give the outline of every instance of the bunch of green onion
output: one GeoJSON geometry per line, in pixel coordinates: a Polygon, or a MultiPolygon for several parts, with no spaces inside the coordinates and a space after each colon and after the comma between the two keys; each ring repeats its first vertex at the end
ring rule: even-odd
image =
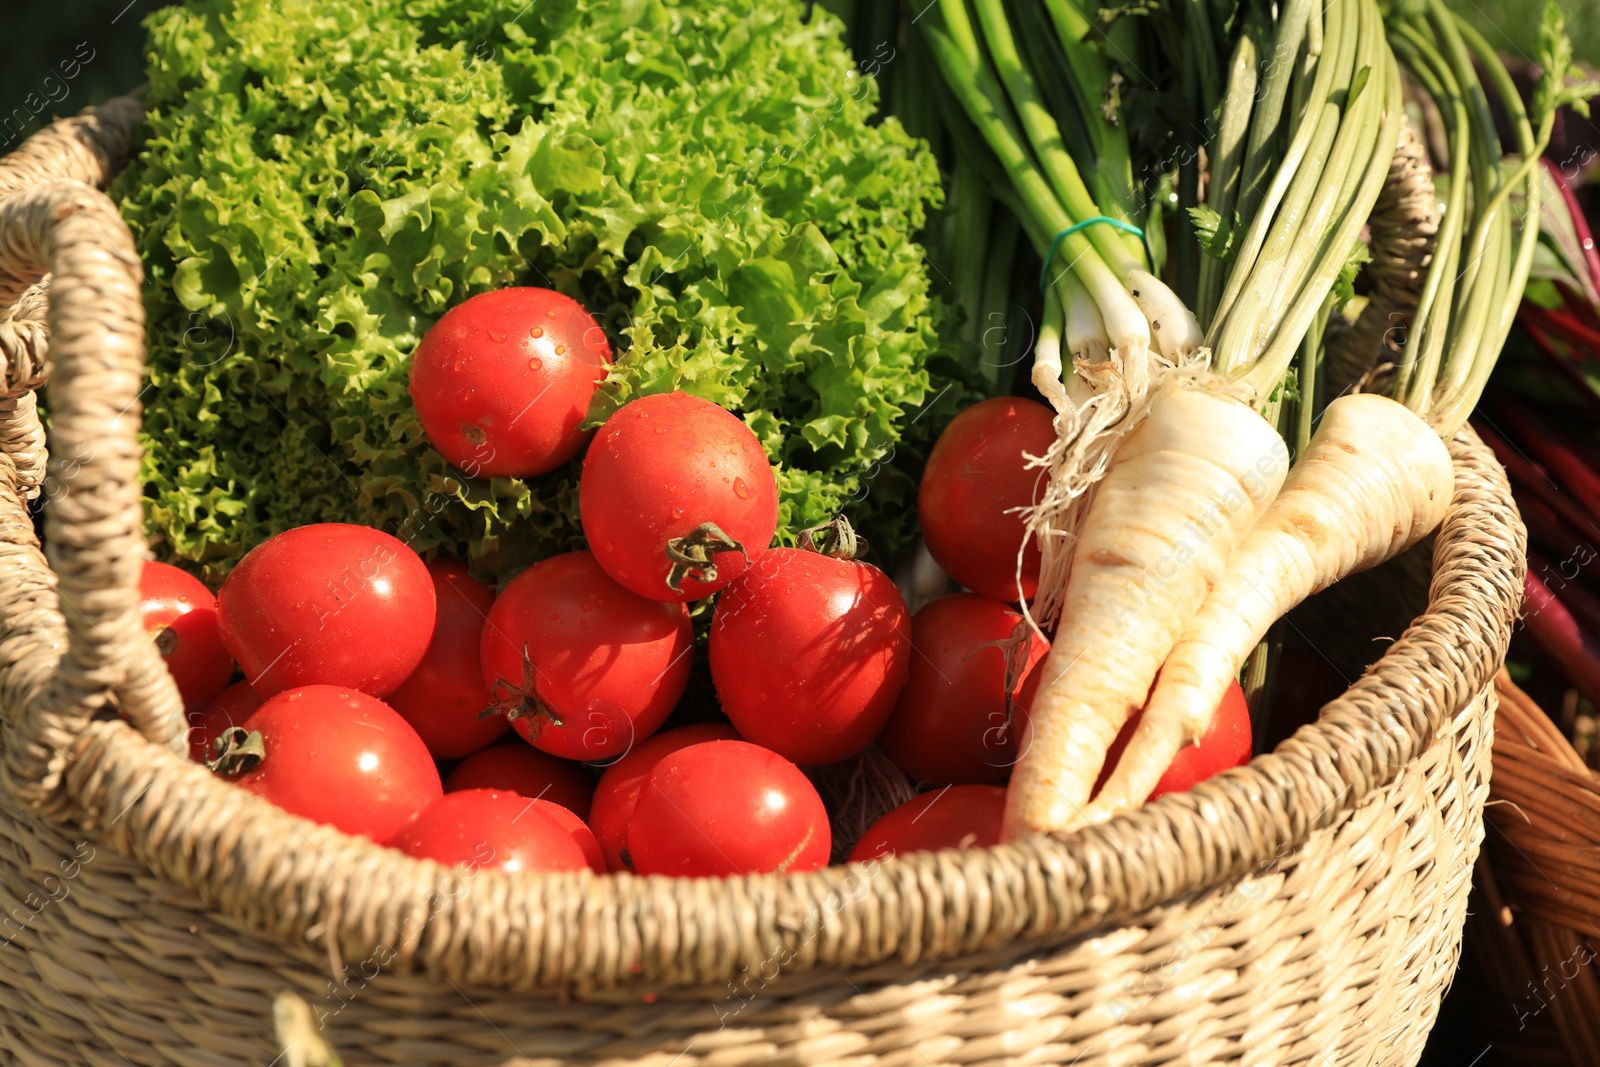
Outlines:
{"type": "MultiPolygon", "coordinates": [[[[1401,64],[1438,106],[1450,149],[1444,225],[1395,373],[1374,380],[1448,436],[1476,403],[1512,319],[1530,264],[1538,227],[1515,225],[1514,206],[1538,209],[1534,162],[1548,141],[1554,109],[1588,95],[1584,85],[1567,86],[1570,53],[1553,3],[1544,15],[1544,76],[1531,120],[1492,49],[1435,0],[1382,12],[1375,0],[1288,0],[1275,10],[1247,3],[1219,23],[1213,6],[1194,0],[1141,16],[1124,13],[1107,26],[1073,0],[938,0],[921,22],[925,40],[955,104],[945,123],[958,151],[957,203],[987,195],[1008,206],[1043,262],[1043,318],[1033,350],[1032,382],[1057,411],[1058,443],[1046,460],[1053,476],[1035,517],[1046,557],[1039,608],[1046,619],[1055,613],[1080,515],[1122,438],[1138,426],[1152,384],[1168,374],[1210,373],[1264,413],[1299,455],[1325,402],[1324,330],[1349,302],[1351,281],[1367,254],[1361,233],[1386,180],[1405,119],[1401,64]],[[1178,64],[1183,96],[1196,104],[1183,124],[1204,134],[1170,166],[1134,167],[1125,87],[1137,78],[1141,62],[1178,64]],[[1510,112],[1521,160],[1503,161],[1474,58],[1510,112]],[[1159,276],[1170,200],[1181,200],[1168,285],[1159,276]]],[[[996,262],[967,247],[967,270],[996,262]]]]}

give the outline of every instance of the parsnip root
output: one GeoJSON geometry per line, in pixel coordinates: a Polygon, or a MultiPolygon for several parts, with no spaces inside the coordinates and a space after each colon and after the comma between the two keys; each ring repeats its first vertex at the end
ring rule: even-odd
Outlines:
{"type": "Polygon", "coordinates": [[[1441,522],[1453,489],[1450,454],[1436,433],[1403,405],[1376,394],[1352,394],[1335,399],[1327,408],[1304,456],[1294,466],[1281,493],[1236,549],[1222,579],[1210,593],[1163,665],[1139,726],[1102,791],[1080,816],[1082,821],[1097,821],[1144,802],[1182,746],[1200,740],[1227,688],[1272,623],[1310,595],[1347,576],[1386,561],[1418,541],[1441,522]]]}
{"type": "Polygon", "coordinates": [[[1221,577],[1234,545],[1258,519],[1284,480],[1288,457],[1283,441],[1269,424],[1242,402],[1172,378],[1153,392],[1147,419],[1123,440],[1096,491],[1073,551],[1058,630],[1024,732],[1008,795],[1004,838],[1064,828],[1078,822],[1110,744],[1127,719],[1143,705],[1157,671],[1210,589],[1221,577]]]}

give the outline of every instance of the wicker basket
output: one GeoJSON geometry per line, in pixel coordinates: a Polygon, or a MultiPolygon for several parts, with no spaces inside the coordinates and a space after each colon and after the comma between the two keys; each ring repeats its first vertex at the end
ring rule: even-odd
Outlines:
{"type": "Polygon", "coordinates": [[[714,1065],[983,1063],[1353,1065],[1414,1063],[1454,967],[1487,786],[1494,678],[1520,599],[1524,536],[1499,468],[1470,433],[1455,439],[1456,495],[1432,549],[1390,566],[1432,572],[1426,608],[1348,692],[1270,756],[1094,829],[987,850],[927,854],[800,875],[707,880],[453,872],[285,815],[178,755],[183,725],[175,690],[137,624],[135,582],[143,554],[136,445],[142,348],[139,266],[113,205],[96,190],[127,152],[137,106],[123,102],[39,135],[0,171],[0,306],[15,303],[47,273],[52,369],[40,362],[37,291],[0,331],[10,357],[0,477],[0,700],[4,707],[0,887],[14,951],[0,975],[0,1039],[6,1061],[27,1064],[236,1064],[274,1061],[272,999],[282,989],[300,992],[347,1062],[714,1065]],[[23,499],[41,489],[29,390],[48,376],[51,422],[42,553],[23,499]]]}
{"type": "Polygon", "coordinates": [[[1600,1066],[1600,775],[1589,769],[1547,715],[1503,674],[1497,681],[1502,716],[1493,743],[1494,786],[1491,793],[1487,847],[1478,862],[1469,935],[1474,1016],[1485,1041],[1496,1046],[1498,1063],[1600,1066]]]}

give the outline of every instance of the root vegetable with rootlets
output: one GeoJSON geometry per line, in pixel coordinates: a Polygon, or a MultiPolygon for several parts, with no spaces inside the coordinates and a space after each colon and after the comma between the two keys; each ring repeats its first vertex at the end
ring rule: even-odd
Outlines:
{"type": "Polygon", "coordinates": [[[1089,20],[1068,0],[1009,7],[996,0],[940,0],[924,32],[962,114],[949,125],[970,153],[983,153],[995,198],[1012,205],[1044,261],[1045,316],[1035,354],[1034,383],[1055,409],[1056,438],[1038,462],[1049,483],[1025,516],[1043,554],[1037,593],[1024,607],[1039,626],[1056,628],[1008,791],[1004,837],[1074,828],[1143,802],[1181,747],[1203,736],[1221,698],[1275,620],[1312,593],[1411,546],[1440,521],[1452,490],[1452,468],[1443,441],[1458,430],[1482,393],[1528,277],[1539,227],[1514,222],[1510,196],[1524,197],[1523,219],[1538,219],[1538,165],[1558,106],[1585,101],[1592,86],[1566,83],[1571,54],[1553,3],[1541,24],[1541,79],[1530,116],[1491,49],[1436,0],[1384,18],[1373,0],[1288,0],[1273,21],[1239,29],[1226,87],[1210,55],[1211,22],[1203,9],[1186,9],[1174,33],[1190,39],[1203,100],[1225,118],[1209,146],[1205,200],[1189,210],[1194,229],[1180,228],[1193,312],[1161,281],[1151,247],[1133,239],[1160,222],[1134,208],[1152,202],[1133,181],[1117,89],[1089,20]],[[1368,375],[1362,391],[1326,402],[1322,334],[1332,314],[1343,314],[1366,251],[1359,238],[1389,174],[1403,126],[1402,63],[1447,120],[1451,199],[1398,362],[1368,375]],[[1513,154],[1504,157],[1477,68],[1482,67],[1510,120],[1513,154]],[[1114,767],[1103,767],[1120,729],[1143,708],[1143,717],[1114,767]],[[1287,57],[1243,78],[1250,55],[1287,57]],[[1110,775],[1093,803],[1090,794],[1103,769],[1110,775]]]}
{"type": "Polygon", "coordinates": [[[1012,777],[1005,822],[1008,837],[1074,823],[1086,804],[1108,749],[1127,719],[1140,709],[1165,656],[1211,588],[1221,580],[1234,544],[1254,525],[1282,483],[1288,463],[1287,448],[1268,422],[1239,401],[1182,384],[1166,385],[1153,401],[1148,419],[1120,448],[1079,536],[1062,607],[1063,624],[1054,640],[1020,745],[1021,756],[1012,777]]]}
{"type": "Polygon", "coordinates": [[[1234,551],[1225,574],[1208,595],[1165,662],[1133,741],[1086,815],[1091,820],[1141,802],[1148,795],[1182,745],[1197,743],[1206,731],[1215,708],[1273,622],[1307,596],[1351,574],[1393,557],[1439,525],[1451,496],[1454,475],[1447,448],[1431,428],[1392,400],[1369,393],[1339,397],[1327,407],[1316,434],[1275,500],[1234,551]]]}

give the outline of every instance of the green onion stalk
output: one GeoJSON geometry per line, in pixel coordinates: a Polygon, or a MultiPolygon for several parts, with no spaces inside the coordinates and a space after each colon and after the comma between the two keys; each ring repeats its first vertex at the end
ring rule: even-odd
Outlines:
{"type": "Polygon", "coordinates": [[[928,44],[959,111],[950,122],[967,132],[966,150],[985,153],[1028,237],[1045,261],[1045,313],[1032,368],[1033,383],[1057,411],[1057,443],[1046,458],[1052,477],[1029,522],[1043,533],[1042,614],[1050,616],[1091,491],[1109,465],[1119,440],[1142,420],[1152,385],[1169,374],[1202,375],[1208,367],[1293,436],[1311,426],[1322,346],[1305,341],[1327,321],[1333,290],[1385,179],[1403,121],[1400,74],[1375,0],[1286,0],[1275,19],[1254,8],[1244,11],[1230,40],[1216,41],[1205,3],[1190,3],[1158,17],[1182,19],[1180,31],[1158,34],[1192,72],[1184,87],[1206,95],[1211,118],[1205,201],[1190,210],[1205,254],[1193,264],[1191,290],[1202,321],[1159,277],[1142,232],[1150,223],[1134,173],[1112,62],[1123,47],[1071,0],[940,0],[925,22],[928,44]],[[1282,394],[1286,377],[1301,382],[1292,405],[1282,394]]]}
{"type": "MultiPolygon", "coordinates": [[[[1033,353],[1031,381],[1056,411],[1056,441],[1041,462],[1052,470],[1035,522],[1049,524],[1041,589],[1060,589],[1087,497],[1114,457],[1117,439],[1140,418],[1152,380],[1166,370],[1195,363],[1201,338],[1197,322],[1173,291],[1154,274],[1125,127],[1116,104],[1119,83],[1100,48],[1123,49],[1118,40],[1102,32],[1072,0],[940,0],[923,21],[926,42],[957,106],[948,124],[963,159],[986,160],[977,166],[998,176],[994,196],[1009,203],[1044,265],[1040,281],[1045,309],[1033,353]]],[[[1058,607],[1049,594],[1040,601],[1046,618],[1058,607]]]]}
{"type": "MultiPolygon", "coordinates": [[[[1242,160],[1241,195],[1232,225],[1238,245],[1229,249],[1228,275],[1206,335],[1213,354],[1212,369],[1259,406],[1269,403],[1304,352],[1307,338],[1326,319],[1327,303],[1387,175],[1403,121],[1400,70],[1384,38],[1383,21],[1373,0],[1339,0],[1322,8],[1313,0],[1303,17],[1292,0],[1279,19],[1274,55],[1300,54],[1303,60],[1269,65],[1260,107],[1228,101],[1230,107],[1252,107],[1251,131],[1242,160]],[[1268,170],[1257,157],[1282,143],[1276,167],[1264,184],[1251,176],[1268,170]],[[1287,113],[1275,113],[1271,102],[1281,98],[1295,102],[1287,113]]],[[[1295,374],[1300,409],[1313,408],[1314,372],[1295,374]]]]}
{"type": "MultiPolygon", "coordinates": [[[[1135,210],[1137,199],[1126,132],[1106,107],[1115,86],[1102,53],[1087,39],[1097,31],[1071,0],[1019,3],[1009,10],[1003,0],[940,0],[926,32],[930,48],[966,119],[998,163],[1027,235],[1046,262],[1046,317],[1065,324],[1065,335],[1103,343],[1128,391],[1139,394],[1150,373],[1149,352],[1153,334],[1163,357],[1188,357],[1199,337],[1191,318],[1171,290],[1152,275],[1135,210]]],[[[1062,377],[1036,373],[1034,382],[1059,411],[1072,411],[1062,377]]]]}
{"type": "Polygon", "coordinates": [[[1419,86],[1435,103],[1445,131],[1450,175],[1443,218],[1419,303],[1389,387],[1390,394],[1448,438],[1460,428],[1478,401],[1509,332],[1531,270],[1538,241],[1541,185],[1537,162],[1549,144],[1557,111],[1567,104],[1587,116],[1587,101],[1600,87],[1586,80],[1571,81],[1572,59],[1562,14],[1553,0],[1547,2],[1540,25],[1540,80],[1528,108],[1499,58],[1481,35],[1435,0],[1391,14],[1390,35],[1394,49],[1419,86]],[[1504,157],[1479,69],[1485,73],[1509,120],[1515,154],[1504,157]]]}
{"type": "MultiPolygon", "coordinates": [[[[1389,375],[1376,375],[1374,383],[1447,438],[1458,430],[1476,404],[1509,331],[1529,275],[1539,234],[1540,178],[1537,162],[1549,143],[1557,108],[1566,103],[1587,114],[1587,99],[1598,87],[1586,82],[1569,83],[1570,53],[1559,9],[1548,3],[1541,23],[1541,80],[1528,111],[1503,64],[1480,35],[1435,0],[1427,0],[1413,9],[1391,11],[1387,31],[1390,46],[1419,89],[1430,97],[1446,133],[1448,180],[1436,244],[1398,362],[1389,375]],[[1479,70],[1484,72],[1510,120],[1514,155],[1505,158],[1479,70]]],[[[1324,305],[1322,318],[1303,339],[1295,375],[1300,395],[1279,414],[1278,427],[1299,455],[1309,440],[1321,393],[1320,344],[1330,304],[1324,305]]],[[[1246,664],[1245,686],[1259,737],[1265,730],[1271,674],[1282,643],[1281,622],[1270,631],[1246,664]]],[[[1276,371],[1276,363],[1261,363],[1263,381],[1276,371]]]]}

